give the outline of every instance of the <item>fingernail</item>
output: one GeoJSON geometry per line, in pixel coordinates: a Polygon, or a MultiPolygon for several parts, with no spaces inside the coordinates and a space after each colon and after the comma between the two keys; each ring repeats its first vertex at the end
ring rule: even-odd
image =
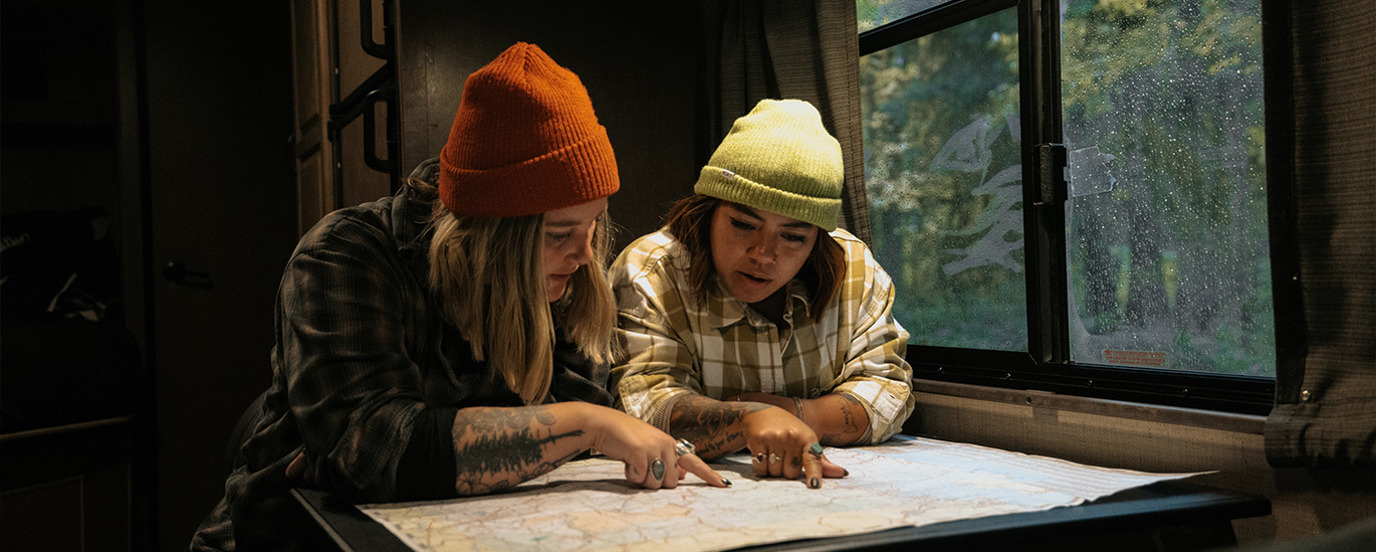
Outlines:
{"type": "Polygon", "coordinates": [[[722,478],[722,483],[727,486],[731,486],[732,484],[730,480],[725,478],[722,478]]]}
{"type": "Polygon", "coordinates": [[[848,470],[845,470],[843,467],[843,476],[848,476],[849,474],[848,470]]]}
{"type": "Polygon", "coordinates": [[[818,478],[814,477],[810,479],[810,487],[815,489],[820,487],[820,482],[818,478]]]}

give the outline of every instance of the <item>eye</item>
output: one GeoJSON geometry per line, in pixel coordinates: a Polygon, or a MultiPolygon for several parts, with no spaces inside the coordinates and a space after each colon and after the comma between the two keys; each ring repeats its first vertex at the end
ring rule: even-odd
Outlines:
{"type": "Polygon", "coordinates": [[[547,245],[559,245],[571,237],[572,231],[559,233],[546,233],[545,238],[547,245]]]}
{"type": "Polygon", "coordinates": [[[797,234],[784,233],[782,235],[785,240],[791,243],[797,244],[801,244],[806,242],[806,236],[797,234]]]}
{"type": "Polygon", "coordinates": [[[736,229],[748,231],[755,230],[756,226],[747,222],[738,219],[732,218],[730,219],[732,227],[736,228],[736,229]]]}

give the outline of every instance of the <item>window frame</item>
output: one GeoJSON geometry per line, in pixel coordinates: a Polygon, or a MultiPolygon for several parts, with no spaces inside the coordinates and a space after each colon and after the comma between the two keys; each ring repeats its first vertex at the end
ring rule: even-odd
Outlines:
{"type": "MultiPolygon", "coordinates": [[[[970,349],[909,344],[907,354],[915,378],[1010,389],[1031,390],[1094,398],[1265,416],[1275,400],[1275,378],[1106,365],[1071,362],[1070,353],[1066,215],[1067,184],[1062,176],[1065,163],[1061,111],[1059,0],[954,0],[859,34],[859,57],[1004,10],[1017,8],[1019,24],[1019,71],[1028,352],[970,349]]],[[[1273,294],[1278,368],[1304,346],[1282,328],[1282,322],[1299,318],[1294,287],[1281,284],[1280,274],[1292,274],[1287,264],[1293,256],[1293,236],[1287,236],[1275,217],[1284,216],[1284,185],[1289,165],[1278,152],[1289,151],[1290,133],[1277,124],[1286,114],[1278,111],[1289,105],[1288,87],[1276,84],[1289,77],[1288,64],[1269,43],[1288,42],[1288,21],[1284,19],[1282,1],[1261,0],[1263,26],[1263,65],[1266,100],[1267,182],[1273,294]]]]}

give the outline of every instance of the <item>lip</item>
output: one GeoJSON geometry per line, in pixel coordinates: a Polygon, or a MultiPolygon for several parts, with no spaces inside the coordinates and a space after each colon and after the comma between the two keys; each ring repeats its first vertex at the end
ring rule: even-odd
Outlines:
{"type": "Polygon", "coordinates": [[[742,279],[748,282],[756,284],[766,284],[773,280],[771,278],[765,277],[745,272],[738,272],[742,279]]]}
{"type": "Polygon", "coordinates": [[[751,289],[766,288],[770,286],[773,281],[772,278],[763,277],[745,272],[737,272],[737,280],[742,288],[751,289]]]}

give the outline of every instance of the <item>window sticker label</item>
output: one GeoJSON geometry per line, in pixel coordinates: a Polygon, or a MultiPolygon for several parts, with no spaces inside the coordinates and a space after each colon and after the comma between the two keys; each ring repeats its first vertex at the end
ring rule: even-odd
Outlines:
{"type": "Polygon", "coordinates": [[[1105,349],[1103,353],[1105,362],[1111,364],[1156,367],[1160,367],[1164,365],[1167,356],[1165,352],[1124,350],[1105,349]]]}

